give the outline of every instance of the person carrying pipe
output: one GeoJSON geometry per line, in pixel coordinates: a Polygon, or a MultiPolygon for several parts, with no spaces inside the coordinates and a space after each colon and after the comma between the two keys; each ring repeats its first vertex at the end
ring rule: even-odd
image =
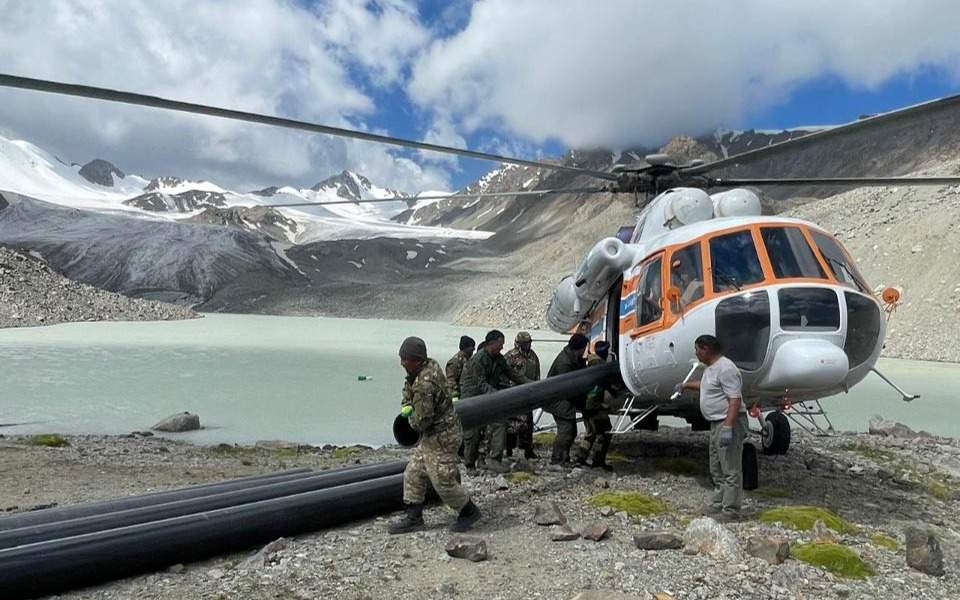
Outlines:
{"type": "Polygon", "coordinates": [[[481,515],[480,510],[468,496],[459,481],[458,451],[462,438],[461,424],[447,390],[446,380],[439,364],[428,356],[425,341],[416,337],[407,337],[399,349],[400,363],[407,372],[401,405],[401,416],[406,417],[411,428],[421,435],[404,471],[403,492],[405,515],[389,525],[389,533],[396,534],[414,531],[423,527],[423,510],[427,493],[431,485],[443,503],[458,512],[458,517],[450,526],[450,531],[459,532],[469,530],[481,515]]]}
{"type": "Polygon", "coordinates": [[[448,392],[453,402],[457,401],[461,398],[460,389],[460,380],[466,362],[474,355],[476,343],[471,337],[464,335],[460,339],[458,352],[451,357],[446,364],[445,373],[447,384],[448,392]]]}
{"type": "MultiPolygon", "coordinates": [[[[584,423],[586,431],[587,453],[589,457],[589,467],[613,471],[613,468],[605,461],[612,441],[612,424],[609,417],[610,407],[606,401],[608,393],[606,386],[597,385],[587,394],[584,413],[584,423]]],[[[587,358],[587,367],[607,363],[610,347],[610,343],[606,341],[598,341],[594,347],[594,353],[587,358]]]]}
{"type": "MultiPolygon", "coordinates": [[[[461,399],[494,392],[509,387],[513,384],[521,384],[530,382],[527,378],[511,369],[501,353],[505,340],[504,334],[498,330],[491,330],[473,357],[469,360],[464,369],[461,380],[461,399]]],[[[507,421],[503,420],[488,424],[489,447],[484,466],[489,470],[499,473],[506,473],[510,470],[502,461],[506,445],[507,429],[507,421]]],[[[469,473],[475,472],[482,432],[480,428],[475,428],[464,433],[464,461],[469,473]]]]}
{"type": "MultiPolygon", "coordinates": [[[[514,371],[525,376],[530,381],[539,381],[541,373],[539,357],[532,348],[532,338],[529,332],[521,331],[516,334],[514,348],[505,354],[505,360],[514,371]]],[[[533,411],[511,418],[508,429],[507,444],[506,452],[508,456],[512,453],[512,449],[516,447],[523,451],[526,459],[532,459],[536,458],[533,446],[533,411]]]]}
{"type": "MultiPolygon", "coordinates": [[[[546,411],[552,414],[557,426],[557,432],[550,463],[562,467],[571,467],[575,466],[570,460],[570,451],[577,434],[576,406],[579,402],[568,400],[561,400],[544,407],[546,411]]],[[[587,366],[583,354],[589,344],[589,340],[584,334],[576,333],[570,337],[568,343],[553,362],[548,373],[547,378],[581,369],[587,366]]]]}

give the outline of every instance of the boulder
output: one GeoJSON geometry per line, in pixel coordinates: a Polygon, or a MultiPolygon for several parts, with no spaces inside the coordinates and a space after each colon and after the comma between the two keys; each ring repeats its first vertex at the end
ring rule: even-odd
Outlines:
{"type": "Polygon", "coordinates": [[[826,526],[823,520],[817,519],[812,526],[811,531],[814,541],[824,543],[839,543],[839,538],[833,530],[826,526]]]}
{"type": "Polygon", "coordinates": [[[916,438],[920,435],[909,427],[899,422],[888,421],[879,415],[875,415],[870,418],[868,426],[868,433],[876,435],[905,438],[916,438]]]}
{"type": "Polygon", "coordinates": [[[579,532],[573,531],[567,524],[553,526],[551,530],[551,541],[572,541],[580,538],[579,532]]]}
{"type": "Polygon", "coordinates": [[[750,537],[747,542],[745,550],[750,555],[764,560],[772,565],[782,564],[789,557],[790,544],[785,538],[778,536],[765,536],[760,535],[750,537]]]}
{"type": "Polygon", "coordinates": [[[506,490],[510,488],[510,484],[507,480],[503,475],[499,475],[494,481],[494,485],[497,490],[506,490]]]}
{"type": "Polygon", "coordinates": [[[241,563],[240,568],[245,569],[255,569],[262,568],[274,562],[275,562],[276,554],[288,546],[288,542],[285,538],[281,537],[266,545],[258,552],[241,563]]]}
{"type": "Polygon", "coordinates": [[[936,576],[944,576],[943,552],[936,534],[928,528],[916,526],[911,526],[906,529],[905,533],[906,559],[909,566],[924,573],[936,576]]]}
{"type": "Polygon", "coordinates": [[[601,522],[596,522],[591,524],[590,524],[583,528],[580,533],[583,538],[592,540],[598,542],[607,536],[609,532],[609,527],[601,522]]]}
{"type": "Polygon", "coordinates": [[[691,522],[684,533],[684,552],[690,554],[705,553],[715,558],[735,560],[739,558],[740,550],[738,542],[732,533],[712,518],[706,517],[700,517],[691,522]]]}
{"type": "Polygon", "coordinates": [[[479,538],[459,537],[455,537],[448,542],[445,547],[446,552],[450,557],[466,559],[475,562],[485,561],[488,557],[487,548],[485,541],[479,538]]]}
{"type": "Polygon", "coordinates": [[[155,424],[151,429],[158,431],[171,432],[180,432],[191,431],[200,429],[200,421],[199,416],[188,412],[182,412],[170,416],[155,424]]]}
{"type": "Polygon", "coordinates": [[[637,548],[644,550],[654,550],[681,549],[684,544],[683,539],[679,536],[671,532],[665,531],[650,531],[638,533],[634,535],[634,542],[637,548]]]}
{"type": "Polygon", "coordinates": [[[535,511],[534,520],[536,524],[544,526],[552,525],[565,524],[566,519],[555,502],[545,502],[537,505],[535,511]]]}

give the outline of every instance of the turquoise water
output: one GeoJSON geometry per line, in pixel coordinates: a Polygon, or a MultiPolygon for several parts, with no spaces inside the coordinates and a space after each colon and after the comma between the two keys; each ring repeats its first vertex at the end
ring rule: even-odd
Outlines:
{"type": "MultiPolygon", "coordinates": [[[[78,323],[39,328],[0,330],[0,423],[28,423],[0,429],[7,434],[46,432],[119,434],[146,429],[167,415],[187,409],[200,415],[204,430],[176,435],[198,443],[251,443],[258,440],[279,439],[313,444],[392,443],[390,426],[398,408],[404,374],[397,357],[398,344],[409,334],[425,338],[431,355],[443,363],[455,352],[462,333],[481,340],[486,329],[458,327],[432,322],[227,315],[209,315],[199,320],[149,323],[78,323]],[[360,374],[373,380],[358,381],[360,374]]],[[[884,359],[880,369],[904,387],[923,396],[909,405],[872,374],[849,394],[822,401],[839,429],[863,430],[870,415],[877,413],[941,435],[960,436],[960,419],[954,417],[960,380],[960,366],[884,359]]],[[[544,372],[563,344],[536,343],[544,372]]],[[[556,339],[562,337],[544,332],[533,337],[556,339]]]]}

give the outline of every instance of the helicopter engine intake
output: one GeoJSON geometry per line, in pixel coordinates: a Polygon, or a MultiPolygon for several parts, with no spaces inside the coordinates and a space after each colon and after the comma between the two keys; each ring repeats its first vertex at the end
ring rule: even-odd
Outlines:
{"type": "Polygon", "coordinates": [[[633,262],[634,258],[631,248],[614,236],[602,240],[593,247],[581,263],[573,276],[563,279],[555,290],[546,314],[548,325],[555,331],[562,333],[567,332],[587,316],[596,303],[607,294],[611,286],[633,262]]]}

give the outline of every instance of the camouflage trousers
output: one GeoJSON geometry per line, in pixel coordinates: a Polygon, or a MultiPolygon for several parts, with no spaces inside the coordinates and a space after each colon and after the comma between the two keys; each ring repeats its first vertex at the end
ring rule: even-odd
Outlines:
{"type": "Polygon", "coordinates": [[[460,482],[458,449],[462,438],[460,427],[455,427],[432,435],[424,435],[412,454],[404,472],[403,499],[405,504],[423,504],[431,485],[445,505],[459,512],[466,505],[469,499],[460,482]]]}

